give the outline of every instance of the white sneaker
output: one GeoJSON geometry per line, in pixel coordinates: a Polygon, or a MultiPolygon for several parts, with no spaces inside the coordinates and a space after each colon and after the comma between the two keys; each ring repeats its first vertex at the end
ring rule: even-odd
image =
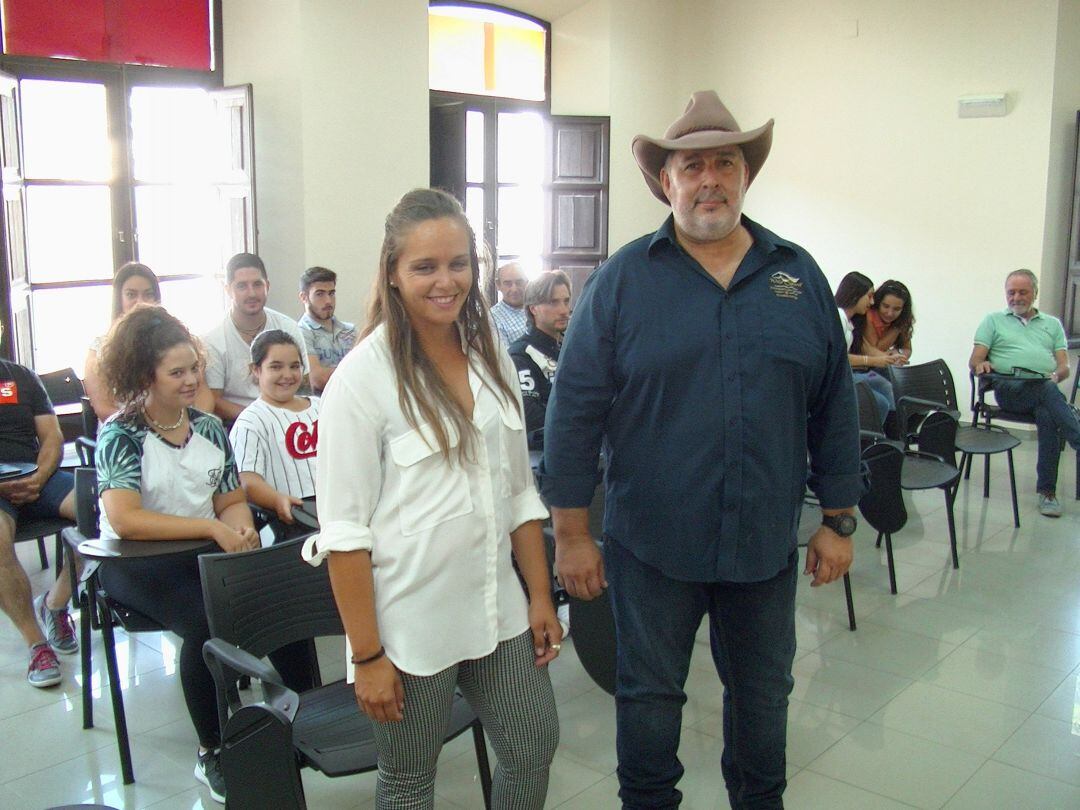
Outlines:
{"type": "Polygon", "coordinates": [[[1054,494],[1048,493],[1039,493],[1039,511],[1041,515],[1056,518],[1062,516],[1062,509],[1058,500],[1054,494]]]}

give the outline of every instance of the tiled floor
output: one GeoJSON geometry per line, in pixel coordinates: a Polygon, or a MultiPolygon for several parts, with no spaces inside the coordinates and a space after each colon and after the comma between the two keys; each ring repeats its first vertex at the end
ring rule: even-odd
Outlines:
{"type": "MultiPolygon", "coordinates": [[[[852,579],[859,629],[849,633],[840,585],[799,591],[796,683],[790,708],[787,806],[797,810],[915,808],[1006,810],[1080,807],[1080,737],[1072,735],[1074,711],[1080,723],[1080,503],[1064,497],[1065,517],[1051,521],[1035,513],[1033,491],[1034,444],[1027,440],[1017,452],[1022,528],[1013,530],[1004,463],[997,462],[989,501],[981,497],[981,470],[961,489],[956,508],[962,568],[951,570],[942,497],[937,491],[909,497],[910,523],[895,539],[900,595],[889,595],[883,556],[874,550],[871,530],[860,527],[852,579]]],[[[94,674],[97,729],[82,731],[77,659],[64,660],[65,682],[59,689],[35,690],[24,684],[25,651],[10,624],[0,620],[0,807],[18,810],[94,801],[120,808],[217,808],[191,775],[195,744],[175,673],[176,651],[169,637],[142,634],[120,642],[137,783],[121,786],[108,697],[94,674]]],[[[569,645],[552,668],[563,734],[552,774],[548,806],[581,810],[616,808],[613,700],[590,682],[569,645]]],[[[689,678],[681,756],[687,771],[681,784],[687,808],[727,808],[720,772],[720,693],[703,635],[689,678]]],[[[478,808],[480,796],[469,739],[460,738],[444,750],[437,785],[439,807],[478,808]]],[[[311,808],[372,807],[374,776],[331,780],[306,772],[305,785],[311,808]]],[[[1061,493],[1073,492],[1073,453],[1068,450],[1061,463],[1061,493]]],[[[340,670],[343,660],[338,643],[323,646],[325,665],[340,670]]],[[[24,543],[19,552],[29,569],[36,568],[33,545],[24,543]]],[[[32,575],[38,590],[45,584],[45,573],[32,575]]]]}

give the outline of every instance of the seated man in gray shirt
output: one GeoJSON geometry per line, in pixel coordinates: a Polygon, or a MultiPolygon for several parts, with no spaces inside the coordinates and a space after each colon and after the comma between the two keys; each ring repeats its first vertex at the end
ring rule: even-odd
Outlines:
{"type": "Polygon", "coordinates": [[[305,312],[297,321],[304,338],[313,392],[320,395],[337,365],[353,346],[356,339],[356,328],[354,324],[341,321],[334,316],[336,305],[336,273],[324,267],[315,266],[307,269],[301,276],[299,296],[305,307],[305,312]]]}

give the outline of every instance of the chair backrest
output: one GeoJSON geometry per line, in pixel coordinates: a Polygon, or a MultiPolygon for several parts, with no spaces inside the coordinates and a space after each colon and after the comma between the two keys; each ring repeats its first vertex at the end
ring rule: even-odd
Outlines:
{"type": "Polygon", "coordinates": [[[858,503],[860,512],[868,524],[877,531],[893,535],[906,525],[907,515],[901,488],[901,472],[904,459],[904,453],[893,444],[879,443],[870,446],[863,451],[861,457],[869,472],[870,487],[858,503]]]}
{"type": "Polygon", "coordinates": [[[855,388],[858,408],[859,430],[881,434],[882,430],[882,421],[874,395],[870,386],[863,382],[855,382],[855,388]]]}
{"type": "Polygon", "coordinates": [[[82,427],[83,435],[89,439],[96,439],[99,425],[99,421],[90,401],[89,397],[84,395],[80,399],[82,410],[81,409],[82,427]]]}
{"type": "Polygon", "coordinates": [[[912,365],[888,367],[888,375],[893,387],[893,392],[896,399],[907,396],[939,403],[947,410],[958,410],[955,386],[951,372],[943,359],[938,359],[927,363],[912,365]]]}
{"type": "Polygon", "coordinates": [[[39,375],[45,389],[53,405],[79,404],[85,392],[82,383],[72,367],[39,375]]]}
{"type": "Polygon", "coordinates": [[[92,467],[79,467],[74,470],[74,480],[76,525],[79,532],[86,538],[95,538],[99,536],[99,529],[100,507],[98,496],[98,486],[96,469],[92,467]]]}
{"type": "Polygon", "coordinates": [[[952,415],[939,411],[930,414],[920,425],[918,433],[918,445],[919,451],[936,455],[952,466],[956,467],[955,452],[955,444],[958,427],[957,421],[952,415]]]}
{"type": "Polygon", "coordinates": [[[332,592],[326,565],[314,567],[302,560],[300,553],[305,537],[248,552],[232,554],[200,554],[199,561],[203,593],[211,635],[237,646],[259,658],[289,643],[329,635],[344,635],[344,630],[332,592]]]}

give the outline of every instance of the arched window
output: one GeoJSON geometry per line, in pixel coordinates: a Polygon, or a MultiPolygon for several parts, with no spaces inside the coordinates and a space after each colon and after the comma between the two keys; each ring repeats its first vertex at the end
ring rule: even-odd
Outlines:
{"type": "Polygon", "coordinates": [[[548,51],[549,31],[547,26],[534,18],[477,4],[449,3],[432,3],[429,8],[429,86],[431,90],[538,101],[547,101],[548,51]]]}

